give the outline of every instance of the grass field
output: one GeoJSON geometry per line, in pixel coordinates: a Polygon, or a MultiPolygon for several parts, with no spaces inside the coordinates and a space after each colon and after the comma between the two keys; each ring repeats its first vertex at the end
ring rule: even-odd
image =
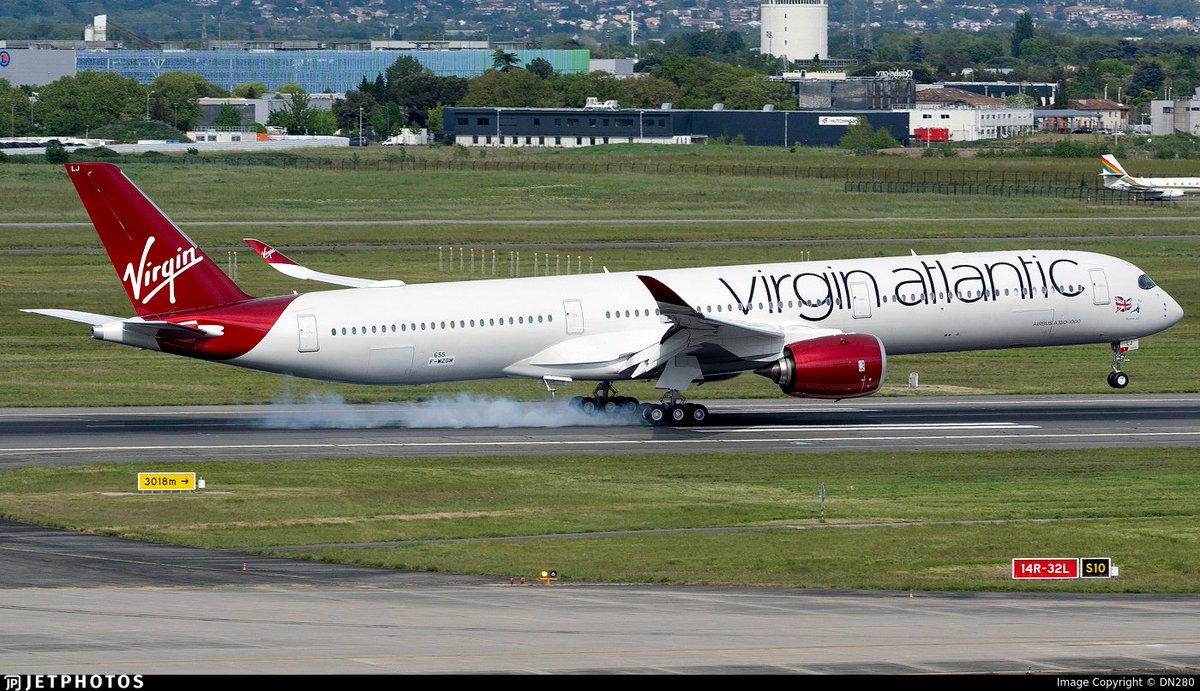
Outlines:
{"type": "Polygon", "coordinates": [[[373,565],[507,576],[529,576],[548,566],[574,581],[737,583],[770,586],[956,590],[983,589],[1191,592],[1200,591],[1200,450],[1127,450],[1112,454],[1078,451],[987,453],[768,454],[383,460],[374,458],[282,463],[205,463],[155,468],[197,470],[213,493],[193,496],[129,496],[136,479],[132,465],[18,470],[5,473],[0,495],[0,516],[100,533],[212,548],[239,549],[373,565]],[[1012,557],[1110,556],[1121,568],[1121,577],[1110,581],[1016,584],[1008,576],[1012,557]],[[776,527],[770,531],[664,534],[637,532],[653,529],[759,528],[776,527]],[[392,547],[305,547],[379,541],[419,541],[392,547]],[[826,487],[826,523],[819,523],[818,485],[826,487]],[[614,536],[587,537],[596,531],[635,531],[614,536]],[[468,541],[503,537],[529,537],[521,541],[468,541]],[[583,533],[571,539],[545,535],[583,533]]]}

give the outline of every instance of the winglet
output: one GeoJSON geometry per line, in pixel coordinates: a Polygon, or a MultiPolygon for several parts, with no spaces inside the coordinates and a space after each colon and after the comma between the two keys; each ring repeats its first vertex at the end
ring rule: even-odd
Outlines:
{"type": "Polygon", "coordinates": [[[648,290],[658,303],[690,309],[689,305],[676,293],[670,288],[660,281],[650,276],[638,275],[638,278],[648,290]]]}
{"type": "Polygon", "coordinates": [[[267,263],[271,265],[299,265],[287,257],[281,252],[274,248],[256,239],[246,238],[243,240],[267,263]]]}
{"type": "Polygon", "coordinates": [[[354,277],[342,276],[315,271],[303,266],[292,260],[276,249],[260,241],[245,237],[244,241],[272,268],[288,276],[302,280],[311,280],[352,287],[392,287],[405,285],[402,281],[392,280],[379,281],[354,277]]]}

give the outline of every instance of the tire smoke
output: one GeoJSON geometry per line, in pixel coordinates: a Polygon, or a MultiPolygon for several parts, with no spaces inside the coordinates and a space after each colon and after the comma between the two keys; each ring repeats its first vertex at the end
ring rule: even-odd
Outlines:
{"type": "Polygon", "coordinates": [[[313,392],[298,402],[288,392],[274,401],[269,410],[253,421],[255,427],[267,429],[365,429],[386,427],[463,429],[468,428],[545,428],[579,426],[628,426],[645,424],[636,410],[600,411],[587,413],[571,405],[568,399],[545,401],[519,401],[510,399],[479,397],[464,392],[454,398],[442,397],[415,403],[395,403],[352,405],[337,393],[319,393],[313,392]]]}

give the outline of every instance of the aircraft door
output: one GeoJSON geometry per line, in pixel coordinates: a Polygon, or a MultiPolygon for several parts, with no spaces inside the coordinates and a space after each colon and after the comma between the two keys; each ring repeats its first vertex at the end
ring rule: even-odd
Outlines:
{"type": "Polygon", "coordinates": [[[1089,270],[1093,291],[1093,301],[1095,305],[1104,305],[1110,303],[1109,291],[1105,274],[1103,269],[1094,268],[1089,270]]]}
{"type": "Polygon", "coordinates": [[[319,343],[318,339],[316,317],[313,315],[301,315],[297,316],[299,340],[298,348],[299,352],[315,352],[319,351],[319,343]]]}
{"type": "Polygon", "coordinates": [[[856,319],[871,317],[871,305],[870,301],[871,291],[868,284],[864,281],[851,281],[849,285],[853,310],[853,317],[856,319]]]}
{"type": "Polygon", "coordinates": [[[582,310],[581,301],[577,299],[569,299],[563,301],[564,310],[566,325],[566,333],[571,335],[582,334],[584,331],[584,319],[582,310]]]}

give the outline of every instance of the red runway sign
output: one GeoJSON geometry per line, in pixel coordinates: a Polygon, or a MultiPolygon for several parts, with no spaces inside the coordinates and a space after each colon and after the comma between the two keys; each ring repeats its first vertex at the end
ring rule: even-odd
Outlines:
{"type": "Polygon", "coordinates": [[[1074,579],[1079,578],[1079,560],[1075,558],[1028,559],[1013,558],[1012,563],[1012,579],[1074,579]]]}

